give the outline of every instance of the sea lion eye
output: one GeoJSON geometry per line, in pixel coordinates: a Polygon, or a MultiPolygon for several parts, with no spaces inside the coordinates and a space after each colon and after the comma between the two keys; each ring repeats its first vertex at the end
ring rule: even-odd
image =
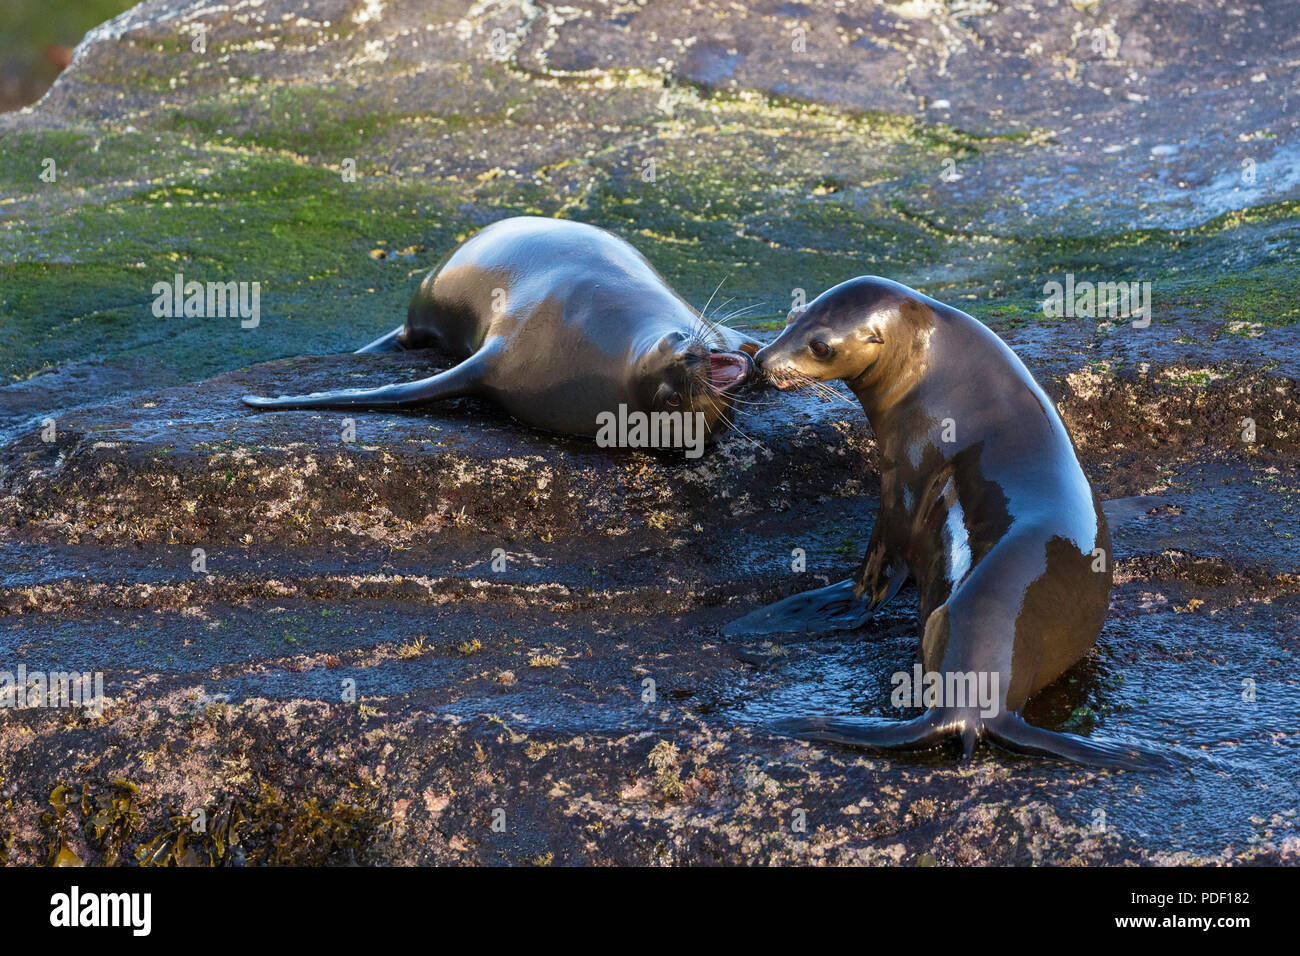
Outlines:
{"type": "Polygon", "coordinates": [[[830,357],[832,353],[832,348],[825,343],[819,340],[814,340],[810,342],[809,348],[815,356],[821,359],[825,359],[830,357]]]}
{"type": "Polygon", "coordinates": [[[671,407],[676,408],[680,406],[681,402],[681,396],[679,392],[675,391],[670,393],[666,400],[667,404],[671,407]]]}

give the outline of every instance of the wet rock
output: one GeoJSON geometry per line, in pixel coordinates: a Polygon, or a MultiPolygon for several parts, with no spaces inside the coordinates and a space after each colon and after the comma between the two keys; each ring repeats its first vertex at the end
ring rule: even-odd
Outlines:
{"type": "Polygon", "coordinates": [[[92,33],[44,102],[0,119],[0,321],[0,663],[102,674],[105,700],[0,711],[0,855],[13,862],[274,863],[855,863],[889,865],[1296,862],[1297,506],[1296,132],[1285,4],[861,3],[826,13],[802,3],[465,4],[358,0],[225,6],[151,0],[92,33]],[[793,742],[764,731],[771,718],[840,711],[894,716],[889,679],[916,656],[912,593],[864,632],[820,641],[724,641],[720,627],[760,603],[847,576],[865,548],[877,502],[873,440],[854,405],[766,394],[701,461],[611,451],[525,429],[475,401],[415,412],[353,414],[356,441],[343,441],[345,412],[252,413],[237,397],[427,375],[438,358],[338,355],[394,327],[422,271],[484,222],[523,212],[578,217],[623,233],[698,307],[707,302],[761,336],[772,335],[792,301],[863,271],[891,275],[970,311],[1010,342],[1057,401],[1102,497],[1152,494],[1161,502],[1116,530],[1117,591],[1097,650],[1030,705],[1029,719],[1055,729],[1086,713],[1098,733],[1137,736],[1194,757],[1187,775],[1106,774],[983,750],[968,764],[947,750],[898,760],[793,742]],[[151,287],[174,276],[263,283],[261,322],[156,320],[151,287]],[[1152,324],[1137,329],[1123,316],[1047,317],[1044,284],[1066,276],[1151,282],[1152,324]],[[210,821],[203,837],[181,838],[198,810],[210,821]]]}
{"type": "MultiPolygon", "coordinates": [[[[69,415],[56,442],[24,434],[0,453],[1,648],[33,670],[71,666],[106,674],[104,713],[10,711],[1,747],[59,738],[59,756],[34,775],[1,756],[24,796],[9,811],[17,858],[33,860],[79,831],[67,822],[25,830],[43,788],[115,775],[139,785],[139,822],[82,850],[93,858],[126,852],[157,863],[316,862],[828,862],[944,864],[1145,861],[1175,851],[1193,860],[1285,860],[1291,817],[1260,831],[1237,815],[1243,805],[1265,813],[1288,760],[1274,736],[1296,674],[1297,585],[1286,557],[1263,536],[1295,533],[1294,476],[1276,466],[1294,452],[1289,431],[1267,435],[1245,456],[1229,430],[1215,440],[1185,417],[1175,376],[1156,369],[1113,392],[1065,391],[1061,402],[1103,494],[1120,485],[1159,493],[1161,505],[1119,531],[1116,603],[1096,653],[1031,704],[1033,721],[1063,728],[1082,710],[1104,729],[1212,754],[1197,775],[1194,834],[1168,808],[1170,787],[1184,795],[1187,782],[1143,777],[1141,800],[1123,777],[986,752],[971,766],[945,752],[901,761],[808,746],[762,733],[766,720],[806,711],[891,713],[889,674],[910,665],[917,638],[909,600],[873,623],[869,642],[848,634],[810,643],[724,642],[717,628],[757,603],[847,575],[864,546],[874,505],[873,444],[854,409],[802,394],[755,408],[697,464],[537,434],[472,401],[412,414],[356,413],[356,446],[339,440],[343,412],[253,412],[236,403],[240,393],[428,373],[429,357],[398,358],[346,356],[283,361],[69,415]],[[242,844],[178,844],[170,819],[228,805],[242,844]],[[1249,554],[1222,536],[1222,514],[1247,523],[1263,503],[1266,524],[1242,530],[1259,549],[1249,574],[1221,564],[1199,572],[1185,554],[1249,554]],[[1168,425],[1127,460],[1107,440],[1129,436],[1156,406],[1168,410],[1168,425]],[[316,834],[288,858],[271,824],[316,834]],[[1246,675],[1268,691],[1225,721],[1246,675]],[[1208,645],[1193,621],[1213,615],[1218,641],[1208,645]],[[807,571],[791,572],[792,548],[804,549],[807,571]],[[1235,490],[1262,484],[1258,501],[1235,490]],[[1225,798],[1223,773],[1240,781],[1225,798]]],[[[1290,382],[1262,379],[1252,387],[1290,413],[1290,382]]],[[[1211,410],[1244,385],[1238,380],[1194,399],[1211,410]]]]}

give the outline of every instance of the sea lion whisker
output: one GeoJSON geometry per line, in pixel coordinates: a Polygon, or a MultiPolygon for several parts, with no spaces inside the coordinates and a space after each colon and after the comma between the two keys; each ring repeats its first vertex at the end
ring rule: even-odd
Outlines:
{"type": "MultiPolygon", "coordinates": [[[[724,327],[716,321],[713,317],[707,316],[700,316],[706,324],[710,332],[715,335],[719,344],[725,346],[726,342],[726,338],[724,332],[724,327]]],[[[723,305],[727,304],[724,301],[723,305]]],[[[725,301],[731,301],[730,299],[725,301]]]]}
{"type": "Polygon", "coordinates": [[[775,400],[758,401],[758,400],[743,399],[711,386],[712,389],[716,395],[724,396],[735,404],[753,407],[769,407],[776,404],[775,400]]]}
{"type": "Polygon", "coordinates": [[[738,401],[736,397],[713,385],[711,381],[705,381],[703,385],[706,393],[710,393],[710,397],[714,402],[718,417],[730,428],[748,439],[747,435],[740,431],[733,420],[726,413],[733,410],[734,404],[738,401]]]}
{"type": "Polygon", "coordinates": [[[796,389],[809,389],[829,399],[839,400],[851,405],[855,404],[827,383],[814,378],[806,373],[796,370],[789,370],[780,376],[780,381],[791,384],[796,389]]]}
{"type": "Polygon", "coordinates": [[[769,379],[777,384],[787,386],[787,390],[811,390],[818,395],[828,400],[839,401],[851,406],[856,406],[855,402],[826,383],[816,379],[809,375],[797,370],[785,370],[775,376],[769,375],[769,379]]]}
{"type": "Polygon", "coordinates": [[[795,370],[784,370],[778,374],[769,376],[774,383],[788,386],[793,390],[801,390],[809,387],[812,381],[811,377],[795,370]]]}
{"type": "Polygon", "coordinates": [[[734,295],[729,297],[722,301],[716,306],[712,315],[708,317],[708,321],[712,322],[716,322],[716,315],[718,311],[725,307],[735,299],[734,295]]]}
{"type": "Polygon", "coordinates": [[[809,384],[815,391],[825,398],[839,401],[851,406],[855,406],[855,402],[849,399],[836,389],[818,380],[810,379],[809,384]]]}
{"type": "Polygon", "coordinates": [[[720,281],[700,312],[701,316],[707,321],[707,314],[709,306],[725,282],[730,276],[729,272],[720,281]]]}
{"type": "Polygon", "coordinates": [[[714,321],[719,325],[725,326],[730,321],[756,309],[761,307],[763,303],[756,303],[734,310],[726,315],[721,317],[715,317],[714,321]]]}
{"type": "Polygon", "coordinates": [[[766,446],[758,442],[739,429],[735,422],[728,418],[723,412],[719,411],[718,416],[731,430],[755,447],[761,449],[766,450],[766,446]]]}
{"type": "Polygon", "coordinates": [[[719,397],[724,398],[735,404],[753,407],[768,407],[774,405],[776,401],[762,401],[740,398],[714,386],[709,386],[715,397],[719,397]]]}
{"type": "MultiPolygon", "coordinates": [[[[725,345],[726,341],[722,327],[718,325],[708,313],[708,301],[704,309],[699,314],[700,320],[705,326],[717,339],[720,345],[725,345]]],[[[731,297],[724,301],[718,308],[730,301],[735,297],[731,297]]],[[[709,302],[712,302],[713,296],[711,294],[709,302]]],[[[715,288],[714,295],[719,291],[715,288]]],[[[719,289],[722,283],[719,283],[719,289]]]]}

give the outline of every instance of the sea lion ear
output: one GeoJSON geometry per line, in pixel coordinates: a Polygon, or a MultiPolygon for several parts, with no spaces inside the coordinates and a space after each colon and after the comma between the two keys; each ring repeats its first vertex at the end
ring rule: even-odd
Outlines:
{"type": "Polygon", "coordinates": [[[865,340],[868,344],[883,344],[883,338],[878,331],[870,331],[865,340]]]}

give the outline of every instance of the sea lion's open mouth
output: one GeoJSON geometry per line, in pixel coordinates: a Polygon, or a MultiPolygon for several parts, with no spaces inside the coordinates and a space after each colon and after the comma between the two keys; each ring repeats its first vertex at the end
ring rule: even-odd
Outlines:
{"type": "Polygon", "coordinates": [[[751,358],[743,352],[733,352],[711,351],[709,357],[709,380],[714,389],[723,392],[739,387],[749,380],[753,370],[753,364],[751,358]]]}

